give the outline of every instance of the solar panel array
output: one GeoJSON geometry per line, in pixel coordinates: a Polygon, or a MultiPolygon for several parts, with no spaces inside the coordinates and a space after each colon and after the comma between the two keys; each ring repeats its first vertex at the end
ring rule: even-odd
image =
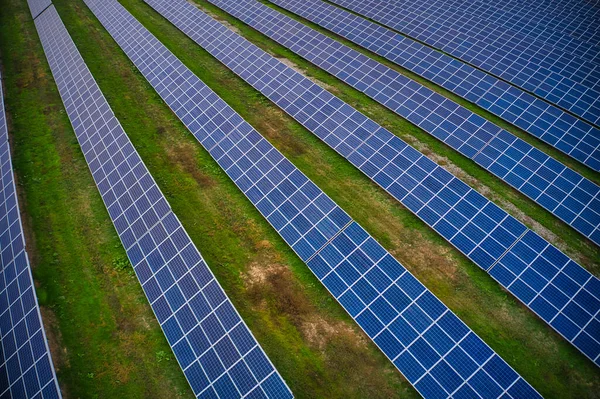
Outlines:
{"type": "MultiPolygon", "coordinates": [[[[214,4],[354,87],[360,90],[464,155],[470,158],[547,209],[600,246],[600,187],[520,139],[461,106],[393,70],[330,38],[313,30],[290,18],[254,0],[209,0],[214,4]]],[[[245,57],[257,70],[252,73],[258,78],[248,81],[312,131],[329,119],[330,127],[341,123],[325,112],[308,124],[313,109],[321,108],[320,101],[303,110],[307,100],[298,104],[291,104],[290,96],[302,96],[302,92],[290,94],[284,98],[275,94],[275,98],[265,91],[265,83],[276,78],[269,72],[271,67],[266,61],[254,62],[257,54],[263,54],[258,48],[245,41],[240,45],[247,48],[234,50],[234,45],[222,51],[222,46],[217,46],[217,50],[211,51],[208,32],[201,23],[184,21],[184,15],[175,18],[179,26],[199,42],[206,43],[207,48],[219,58],[218,53],[241,53],[237,58],[230,56],[222,61],[235,71],[239,57],[245,57]]],[[[309,80],[296,75],[305,82],[302,91],[308,91],[309,80]]],[[[332,95],[323,94],[326,103],[331,101],[332,95]]]]}
{"type": "Polygon", "coordinates": [[[527,2],[509,1],[502,4],[502,9],[520,15],[529,9],[533,12],[531,19],[536,22],[540,20],[539,13],[548,17],[538,23],[549,27],[557,31],[569,34],[570,36],[582,38],[582,40],[590,41],[584,33],[593,34],[593,28],[598,27],[598,21],[597,16],[600,15],[600,8],[594,6],[591,1],[583,1],[570,2],[556,1],[527,2]]]}
{"type": "MultiPolygon", "coordinates": [[[[515,256],[511,251],[519,249],[528,244],[540,259],[547,259],[551,264],[543,273],[538,270],[540,260],[526,258],[518,267],[529,268],[525,275],[543,275],[547,281],[555,281],[558,288],[568,297],[574,299],[568,284],[574,284],[587,293],[575,300],[576,307],[592,305],[579,322],[587,316],[587,322],[579,325],[582,339],[576,342],[565,334],[570,341],[597,363],[600,349],[580,342],[600,342],[599,331],[589,326],[594,324],[599,315],[593,310],[598,302],[598,293],[593,289],[598,280],[508,214],[407,144],[332,95],[256,47],[183,0],[145,0],[152,6],[220,60],[291,114],[388,192],[401,202],[488,273],[502,261],[512,263],[515,256]],[[569,264],[569,270],[560,263],[564,258],[569,264]],[[574,273],[587,277],[583,282],[574,273]],[[529,244],[530,240],[536,241],[536,246],[529,244]]],[[[558,312],[562,310],[550,291],[545,291],[546,286],[540,286],[527,279],[526,286],[540,296],[537,302],[546,301],[558,312]]],[[[496,270],[493,276],[510,290],[514,288],[506,279],[500,279],[496,270]]],[[[526,305],[532,305],[530,299],[515,293],[526,305]]],[[[263,213],[269,215],[273,208],[270,203],[263,213]]],[[[548,321],[560,332],[562,327],[548,321]]],[[[248,9],[246,3],[240,2],[240,6],[248,9]]],[[[531,309],[538,313],[537,304],[531,309]]]]}
{"type": "Polygon", "coordinates": [[[94,179],[137,276],[166,337],[194,393],[200,398],[292,398],[292,394],[240,317],[175,215],[115,116],[66,30],[55,9],[52,5],[36,19],[36,26],[66,110],[94,179]]]}
{"type": "MultiPolygon", "coordinates": [[[[403,7],[397,7],[381,0],[332,0],[332,2],[372,19],[462,60],[470,63],[485,71],[500,77],[561,107],[596,125],[600,123],[600,90],[582,83],[580,77],[570,78],[565,66],[569,63],[547,62],[534,54],[523,53],[521,46],[506,48],[471,37],[452,28],[442,21],[435,22],[426,18],[417,18],[409,24],[402,17],[409,14],[403,7]]],[[[597,71],[593,71],[594,79],[598,78],[597,71]]],[[[579,71],[580,67],[574,67],[573,71],[579,71]]],[[[573,57],[567,57],[569,61],[573,57]]]]}
{"type": "MultiPolygon", "coordinates": [[[[551,15],[544,13],[536,13],[537,10],[529,8],[520,10],[520,12],[512,13],[501,8],[495,3],[487,3],[482,1],[476,2],[467,2],[463,0],[448,0],[443,2],[444,6],[460,7],[461,11],[472,15],[476,15],[486,22],[503,26],[511,31],[526,35],[534,39],[584,59],[598,63],[599,53],[599,49],[594,44],[570,35],[559,30],[552,29],[548,24],[554,22],[551,15]]],[[[567,13],[561,12],[559,21],[565,19],[567,23],[572,21],[567,13]]]]}
{"type": "Polygon", "coordinates": [[[0,398],[31,398],[35,397],[47,399],[61,398],[61,396],[42,321],[26,249],[13,172],[2,88],[0,83],[0,168],[1,172],[0,189],[0,398]]]}
{"type": "Polygon", "coordinates": [[[600,130],[581,120],[522,90],[467,64],[453,58],[422,44],[344,10],[319,0],[273,0],[272,2],[376,53],[476,104],[524,130],[595,170],[600,170],[600,130]]]}
{"type": "Polygon", "coordinates": [[[91,10],[169,106],[283,238],[309,266],[322,282],[425,398],[447,397],[456,392],[487,397],[541,397],[527,383],[355,222],[267,141],[189,70],[115,0],[85,0],[91,10]]]}
{"type": "MultiPolygon", "coordinates": [[[[534,55],[543,63],[547,65],[552,65],[559,70],[563,68],[560,73],[577,81],[579,79],[588,84],[597,86],[598,76],[593,73],[599,61],[596,47],[592,44],[578,38],[555,32],[560,38],[566,38],[571,48],[562,48],[560,42],[552,41],[552,30],[544,36],[530,31],[526,33],[516,29],[511,29],[504,24],[511,18],[505,14],[505,19],[499,23],[491,22],[488,18],[493,16],[492,12],[481,14],[474,13],[461,4],[462,0],[440,0],[427,4],[421,0],[410,4],[406,10],[413,15],[403,18],[404,25],[410,26],[415,13],[421,13],[430,20],[440,19],[442,16],[447,18],[448,26],[484,42],[508,48],[508,45],[518,45],[523,52],[534,55]],[[571,60],[564,58],[574,50],[578,50],[578,56],[571,60]],[[550,43],[545,42],[550,39],[550,43]]],[[[557,18],[565,18],[571,11],[567,9],[563,9],[558,12],[557,18]]],[[[596,19],[589,28],[598,24],[596,19]]],[[[383,0],[385,4],[390,4],[388,0],[383,0]]],[[[399,5],[408,3],[394,2],[399,5]]],[[[489,2],[485,5],[490,6],[489,2]]]]}

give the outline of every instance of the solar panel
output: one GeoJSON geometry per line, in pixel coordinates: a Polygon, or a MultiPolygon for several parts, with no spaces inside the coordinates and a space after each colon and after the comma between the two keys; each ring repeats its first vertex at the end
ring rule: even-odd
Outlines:
{"type": "Polygon", "coordinates": [[[26,249],[13,173],[2,86],[0,83],[0,167],[1,173],[0,190],[0,327],[0,398],[36,398],[53,399],[61,396],[42,321],[26,249]]]}
{"type": "MultiPolygon", "coordinates": [[[[284,65],[186,2],[151,0],[149,4],[172,21],[210,52],[306,126],[383,188],[407,207],[483,269],[490,272],[512,248],[532,233],[522,224],[475,191],[392,134],[318,86],[284,65]]],[[[574,266],[593,281],[598,280],[578,265],[574,266]]],[[[594,360],[598,356],[589,351],[585,353],[594,360]]],[[[598,332],[589,336],[600,342],[598,332]]],[[[596,317],[595,313],[586,314],[590,321],[596,317]]],[[[237,3],[248,10],[248,3],[237,3]]],[[[267,14],[266,19],[280,23],[267,14]]],[[[577,284],[581,288],[586,282],[577,284]]]]}
{"type": "Polygon", "coordinates": [[[284,239],[300,256],[357,322],[425,398],[447,397],[456,392],[474,395],[478,392],[489,397],[541,397],[535,391],[445,306],[342,210],[189,70],[115,0],[86,0],[88,6],[163,99],[284,239]],[[323,225],[323,215],[328,212],[333,218],[323,225]],[[299,247],[295,244],[302,239],[306,240],[306,246],[299,247]],[[325,241],[318,231],[331,233],[325,241]]]}
{"type": "MultiPolygon", "coordinates": [[[[359,53],[254,0],[209,0],[214,4],[228,12],[354,87],[368,95],[479,164],[541,205],[596,243],[600,245],[600,187],[514,136],[448,99],[359,53]]],[[[299,113],[306,104],[292,104],[289,100],[293,93],[281,98],[265,89],[271,67],[266,61],[253,61],[261,50],[244,41],[245,50],[220,50],[225,54],[213,51],[214,55],[239,74],[313,132],[326,119],[327,115],[307,125],[313,109],[322,108],[318,103],[299,113]],[[240,54],[254,64],[253,78],[236,71],[237,61],[225,53],[240,54]]],[[[189,20],[182,14],[173,18],[177,25],[210,51],[210,37],[202,26],[203,22],[189,20]]],[[[332,95],[324,93],[326,103],[332,95]]],[[[308,80],[297,74],[298,78],[310,84],[308,80]]],[[[165,4],[150,0],[149,4],[165,4]]],[[[340,124],[339,120],[328,123],[340,124]]],[[[299,90],[308,91],[308,86],[299,90]]],[[[301,91],[294,96],[302,96],[301,91]]]]}
{"type": "MultiPolygon", "coordinates": [[[[506,49],[496,45],[474,39],[451,28],[441,20],[433,25],[431,20],[417,18],[412,25],[402,19],[405,14],[404,7],[396,8],[387,2],[368,0],[332,0],[332,2],[379,22],[406,35],[426,43],[431,46],[482,69],[555,104],[596,125],[600,122],[600,91],[591,85],[582,83],[583,79],[578,76],[571,78],[563,66],[571,63],[557,59],[549,63],[539,55],[523,53],[520,46],[506,49]]],[[[589,73],[597,78],[597,70],[589,73]]],[[[584,70],[574,66],[573,71],[584,70]]],[[[570,60],[574,57],[566,57],[570,60]]]]}
{"type": "Polygon", "coordinates": [[[35,19],[38,15],[51,5],[51,1],[49,0],[28,0],[28,3],[32,17],[33,18],[35,19]]]}
{"type": "Polygon", "coordinates": [[[563,12],[553,15],[530,8],[522,8],[511,11],[504,10],[495,3],[490,3],[482,1],[474,2],[469,2],[462,0],[446,0],[439,4],[460,8],[463,12],[477,16],[488,23],[500,25],[513,32],[528,36],[536,40],[587,60],[598,63],[600,49],[593,44],[579,38],[571,36],[564,31],[573,23],[579,25],[583,22],[589,25],[598,25],[598,20],[589,20],[573,19],[569,12],[563,12]]]}
{"type": "Polygon", "coordinates": [[[112,221],[159,323],[195,395],[202,398],[224,397],[269,398],[292,398],[291,392],[247,327],[208,267],[169,205],[115,116],[66,30],[55,9],[52,5],[36,19],[36,27],[66,110],[95,182],[101,194],[112,221]]]}
{"type": "MultiPolygon", "coordinates": [[[[319,0],[298,1],[294,0],[273,0],[274,3],[378,54],[434,82],[456,94],[476,104],[524,130],[593,169],[600,170],[600,130],[581,120],[516,87],[411,39],[391,31],[379,25],[319,0]]],[[[288,37],[287,44],[292,43],[288,37]]],[[[345,75],[351,74],[344,70],[345,75]]]]}

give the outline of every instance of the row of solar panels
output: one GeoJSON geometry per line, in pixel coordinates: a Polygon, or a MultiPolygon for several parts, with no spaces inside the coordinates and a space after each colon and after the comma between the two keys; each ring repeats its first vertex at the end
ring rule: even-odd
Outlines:
{"type": "Polygon", "coordinates": [[[486,1],[473,2],[461,0],[447,0],[443,4],[453,7],[459,7],[463,13],[477,16],[489,24],[500,25],[517,34],[530,36],[531,38],[573,54],[584,59],[597,59],[597,53],[598,49],[593,47],[599,44],[598,39],[593,36],[600,26],[597,16],[599,9],[586,7],[586,2],[568,2],[571,9],[569,14],[555,8],[539,9],[535,7],[528,7],[526,2],[514,2],[508,4],[486,1]],[[585,6],[580,14],[575,13],[577,5],[585,6]]]}
{"type": "MultiPolygon", "coordinates": [[[[600,305],[598,279],[592,275],[498,207],[414,149],[337,98],[212,19],[184,1],[145,0],[153,7],[217,58],[304,125],[412,211],[478,265],[489,273],[596,363],[600,354],[599,335],[596,327],[600,305]]],[[[245,12],[255,16],[264,9],[264,19],[285,33],[285,23],[274,15],[275,11],[260,5],[252,0],[236,0],[236,3],[213,0],[215,4],[241,18],[245,12]]],[[[271,32],[276,29],[266,30],[256,17],[250,25],[261,31],[271,32]]],[[[269,204],[265,209],[272,210],[269,204]]]]}
{"type": "Polygon", "coordinates": [[[0,85],[0,253],[0,398],[42,397],[49,399],[60,398],[60,393],[47,341],[33,282],[31,268],[26,250],[12,165],[2,85],[0,85]]]}
{"type": "MultiPolygon", "coordinates": [[[[99,0],[86,2],[163,98],[276,229],[376,343],[425,397],[443,397],[472,391],[496,397],[506,392],[515,397],[533,390],[478,339],[476,345],[470,342],[475,336],[363,230],[273,148],[173,56],[117,3],[99,0]],[[490,351],[489,356],[477,360],[471,350],[481,350],[480,344],[490,351]],[[474,368],[467,367],[463,352],[474,361],[474,368]]],[[[297,114],[309,112],[308,103],[321,105],[314,110],[336,116],[317,121],[315,133],[400,200],[483,267],[594,360],[595,339],[597,279],[512,218],[407,145],[337,99],[272,59],[263,58],[242,39],[184,2],[167,3],[153,0],[148,2],[185,31],[190,28],[200,29],[197,22],[210,23],[211,35],[203,45],[228,66],[265,93],[286,111],[285,103],[295,106],[297,114]],[[446,225],[436,227],[434,219],[446,214],[446,225]],[[464,232],[456,228],[470,220],[464,232]],[[269,73],[259,77],[261,67],[269,73]]],[[[157,217],[140,215],[141,204],[132,199],[127,186],[150,176],[132,169],[130,180],[120,180],[122,173],[107,154],[112,152],[93,131],[94,126],[81,124],[78,136],[96,180],[105,182],[99,188],[130,258],[165,332],[195,392],[200,374],[211,387],[199,392],[225,392],[225,385],[244,395],[240,375],[230,369],[225,374],[207,375],[208,364],[194,356],[193,328],[182,328],[190,319],[192,300],[185,293],[202,284],[178,286],[177,266],[169,266],[172,255],[191,262],[181,249],[193,247],[186,235],[181,248],[175,240],[176,228],[170,231],[159,215],[169,207],[164,200],[155,203],[157,217]],[[153,221],[168,233],[154,236],[148,226],[153,221]],[[221,383],[227,373],[229,384],[221,383]]],[[[43,12],[37,22],[49,18],[45,30],[62,40],[52,44],[52,54],[72,43],[54,9],[42,1],[30,0],[33,15],[43,12]]],[[[53,71],[56,80],[68,78],[64,71],[73,63],[80,71],[83,61],[75,49],[78,60],[59,59],[53,71]]],[[[142,164],[130,143],[118,159],[123,166],[128,155],[142,164]]],[[[226,301],[223,292],[213,288],[204,298],[223,295],[217,307],[226,301]]],[[[88,118],[93,114],[80,99],[77,105],[88,118]]],[[[276,394],[290,395],[282,379],[276,394]]],[[[255,378],[252,392],[268,393],[265,384],[257,390],[255,378]]],[[[214,326],[200,324],[207,338],[214,326]]],[[[113,121],[109,126],[121,128],[111,111],[113,121]]],[[[116,140],[127,140],[122,129],[116,140]]],[[[142,202],[147,205],[153,201],[147,194],[142,202]]],[[[77,83],[93,80],[89,74],[77,83]]],[[[247,357],[245,361],[248,367],[256,366],[247,357]]],[[[202,268],[210,273],[198,255],[202,268]]],[[[224,355],[217,364],[226,364],[224,355]]],[[[271,376],[280,376],[272,369],[271,376]]]]}

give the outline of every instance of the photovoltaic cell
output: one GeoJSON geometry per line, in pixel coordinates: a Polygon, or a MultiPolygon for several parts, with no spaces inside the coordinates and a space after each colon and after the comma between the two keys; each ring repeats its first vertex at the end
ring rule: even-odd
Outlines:
{"type": "MultiPolygon", "coordinates": [[[[411,147],[340,100],[246,41],[185,1],[148,0],[147,2],[220,60],[292,115],[396,198],[483,269],[489,272],[521,240],[533,233],[522,224],[472,189],[411,147]]],[[[590,273],[573,263],[579,271],[595,282],[590,273]]],[[[597,316],[593,313],[586,316],[590,320],[597,316]]],[[[596,334],[590,337],[597,341],[600,337],[596,334]]],[[[240,3],[245,9],[249,9],[246,3],[240,3]]]]}
{"type": "MultiPolygon", "coordinates": [[[[273,0],[272,2],[282,7],[372,51],[476,104],[524,130],[595,170],[600,170],[600,130],[581,120],[524,91],[480,70],[415,41],[351,13],[319,0],[300,1],[296,0],[273,0]]],[[[343,70],[345,76],[351,74],[343,70]]]]}
{"type": "MultiPolygon", "coordinates": [[[[463,107],[389,68],[333,40],[254,0],[210,0],[214,4],[359,90],[363,92],[485,168],[545,208],[600,246],[600,187],[522,140],[463,107]]],[[[321,100],[302,111],[308,100],[295,104],[289,101],[291,96],[299,97],[310,90],[320,90],[326,103],[334,97],[297,73],[303,84],[284,98],[266,89],[265,83],[273,79],[269,62],[273,58],[241,38],[240,44],[216,47],[215,56],[312,131],[332,116],[326,114],[308,125],[313,109],[321,109],[321,100]],[[241,57],[253,64],[252,79],[242,73],[241,57]],[[315,87],[309,90],[309,84],[315,87]]],[[[187,20],[183,13],[172,18],[179,27],[211,52],[211,42],[215,41],[199,20],[187,20]]],[[[340,121],[334,120],[328,124],[340,125],[340,121]]],[[[198,18],[207,18],[195,12],[198,18]]]]}
{"type": "Polygon", "coordinates": [[[316,250],[305,251],[298,247],[294,248],[323,283],[368,334],[426,398],[446,397],[458,390],[474,393],[486,390],[508,397],[541,397],[533,389],[371,237],[247,123],[208,88],[115,0],[86,0],[87,4],[112,36],[170,107],[292,248],[302,234],[316,250]],[[308,236],[304,232],[318,232],[313,228],[321,223],[324,212],[336,212],[328,228],[334,234],[321,244],[323,238],[315,234],[308,236]],[[404,322],[415,334],[412,340],[387,325],[404,322]],[[470,369],[452,357],[457,352],[476,368],[470,369]],[[451,374],[452,379],[438,373],[438,367],[451,374]],[[316,201],[301,197],[299,193],[315,196],[316,201]],[[242,151],[240,145],[246,146],[246,137],[252,144],[242,151]],[[219,111],[210,114],[204,112],[211,108],[219,111]],[[285,165],[285,170],[277,169],[280,164],[285,165]],[[281,171],[272,175],[270,171],[281,171]]]}
{"type": "Polygon", "coordinates": [[[61,397],[42,321],[26,249],[13,172],[2,88],[0,83],[0,169],[1,173],[0,186],[0,284],[0,398],[37,398],[52,399],[61,397]]]}
{"type": "Polygon", "coordinates": [[[36,19],[36,26],[56,83],[80,145],[111,218],[139,280],[166,337],[195,395],[201,398],[226,397],[269,398],[292,398],[292,394],[240,317],[175,215],[115,116],[52,5],[36,19]]]}
{"type": "Polygon", "coordinates": [[[567,60],[557,59],[549,61],[537,54],[524,53],[522,47],[503,48],[495,43],[489,43],[462,33],[443,21],[434,22],[426,17],[407,20],[415,14],[405,12],[404,7],[380,0],[332,0],[332,2],[379,22],[408,36],[414,38],[503,79],[571,112],[588,121],[597,125],[600,123],[600,91],[594,85],[581,83],[584,79],[577,75],[578,70],[596,81],[599,75],[595,69],[586,73],[583,67],[571,66],[572,57],[567,57],[567,60]]]}

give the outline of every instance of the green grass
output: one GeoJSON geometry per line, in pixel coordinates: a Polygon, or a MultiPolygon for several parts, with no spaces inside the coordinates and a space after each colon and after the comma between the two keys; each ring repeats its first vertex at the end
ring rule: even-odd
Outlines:
{"type": "MultiPolygon", "coordinates": [[[[110,104],[178,216],[224,288],[297,397],[360,398],[417,397],[416,393],[358,328],[161,101],[81,1],[56,0],[57,9],[110,104]]],[[[23,192],[22,199],[39,296],[43,301],[45,323],[51,320],[54,359],[59,361],[59,380],[70,397],[168,397],[176,394],[191,395],[135,279],[131,277],[121,249],[60,104],[26,7],[23,0],[1,0],[3,12],[0,17],[0,49],[6,72],[7,101],[13,121],[15,167],[23,192]]],[[[595,397],[600,386],[597,368],[503,291],[492,280],[344,160],[138,0],[125,0],[121,2],[187,65],[369,231],[546,397],[575,398],[595,397]]],[[[273,44],[254,31],[232,20],[250,39],[262,42],[273,52],[280,51],[320,79],[333,86],[337,93],[377,116],[399,134],[419,134],[405,122],[273,44]]],[[[433,141],[429,146],[452,159],[451,151],[433,141]]],[[[493,192],[503,194],[504,186],[493,186],[493,192]]]]}

